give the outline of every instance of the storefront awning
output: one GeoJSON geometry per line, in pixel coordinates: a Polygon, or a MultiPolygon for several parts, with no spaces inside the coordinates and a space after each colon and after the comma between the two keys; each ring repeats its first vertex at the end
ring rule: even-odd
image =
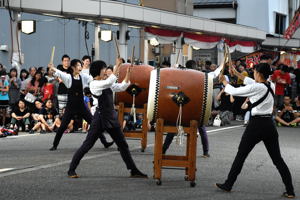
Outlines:
{"type": "Polygon", "coordinates": [[[201,49],[210,49],[214,48],[218,45],[222,45],[224,42],[228,44],[231,52],[238,51],[245,53],[250,53],[254,51],[257,44],[255,41],[247,41],[237,40],[230,38],[226,38],[224,37],[205,34],[200,34],[185,32],[176,31],[170,30],[166,30],[155,28],[145,27],[146,38],[149,39],[149,40],[153,38],[157,39],[158,42],[162,44],[171,44],[177,40],[182,35],[184,39],[185,44],[188,44],[201,49]]]}

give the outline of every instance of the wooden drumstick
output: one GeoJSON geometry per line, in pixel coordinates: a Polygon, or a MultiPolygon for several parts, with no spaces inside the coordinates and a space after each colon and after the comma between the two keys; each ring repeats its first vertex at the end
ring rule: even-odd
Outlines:
{"type": "Polygon", "coordinates": [[[231,57],[229,47],[225,42],[224,47],[224,62],[223,67],[220,73],[222,76],[224,73],[224,72],[226,65],[227,61],[229,63],[229,67],[233,66],[232,65],[231,57]]]}
{"type": "Polygon", "coordinates": [[[132,53],[131,62],[131,66],[133,66],[134,62],[134,56],[135,46],[133,46],[132,53]]]}
{"type": "Polygon", "coordinates": [[[116,36],[114,36],[114,39],[117,53],[117,57],[120,58],[119,44],[118,43],[116,36]]]}
{"type": "Polygon", "coordinates": [[[179,58],[180,52],[181,54],[181,49],[179,49],[176,60],[176,63],[174,64],[178,64],[179,58]]]}
{"type": "Polygon", "coordinates": [[[49,64],[53,64],[54,57],[55,53],[55,46],[53,46],[51,55],[49,64]]]}
{"type": "Polygon", "coordinates": [[[221,71],[220,70],[220,75],[224,75],[225,66],[226,66],[227,57],[227,53],[226,44],[224,44],[224,59],[222,65],[223,65],[221,71]]]}

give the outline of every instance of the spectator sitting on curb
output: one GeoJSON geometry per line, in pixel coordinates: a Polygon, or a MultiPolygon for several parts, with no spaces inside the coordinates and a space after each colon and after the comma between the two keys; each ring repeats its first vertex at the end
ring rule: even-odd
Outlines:
{"type": "Polygon", "coordinates": [[[290,97],[289,96],[285,96],[284,99],[284,104],[278,109],[278,113],[275,119],[278,123],[279,126],[283,125],[284,126],[290,126],[294,127],[298,125],[296,124],[300,122],[300,117],[297,117],[297,112],[295,112],[292,106],[290,97]]]}

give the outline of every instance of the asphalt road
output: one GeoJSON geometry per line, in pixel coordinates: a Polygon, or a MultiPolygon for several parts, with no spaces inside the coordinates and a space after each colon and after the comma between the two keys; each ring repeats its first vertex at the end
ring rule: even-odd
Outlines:
{"type": "MultiPolygon", "coordinates": [[[[52,153],[48,150],[51,146],[54,134],[33,135],[23,134],[0,139],[0,200],[29,199],[53,200],[110,199],[146,200],[151,199],[194,199],[205,199],[222,200],[231,199],[235,200],[247,199],[251,200],[258,199],[282,199],[281,195],[284,189],[281,179],[266,150],[262,143],[258,144],[249,156],[239,177],[231,193],[225,193],[217,190],[214,186],[214,182],[223,182],[232,164],[244,127],[236,126],[223,130],[209,127],[210,158],[202,158],[202,148],[200,138],[198,139],[197,172],[196,187],[192,188],[184,180],[184,171],[178,170],[163,170],[162,185],[158,187],[153,177],[153,154],[154,132],[149,132],[148,147],[144,153],[140,151],[139,140],[128,140],[133,157],[139,169],[149,175],[149,179],[135,179],[129,178],[129,172],[122,161],[115,145],[105,150],[99,141],[80,164],[76,172],[82,176],[78,179],[69,179],[66,174],[71,157],[87,135],[81,133],[73,133],[64,135],[58,150],[52,153]]],[[[300,191],[300,128],[285,128],[279,127],[279,131],[282,154],[292,173],[296,194],[300,191]]],[[[182,154],[184,147],[177,146],[174,142],[170,149],[169,154],[182,154]]]]}

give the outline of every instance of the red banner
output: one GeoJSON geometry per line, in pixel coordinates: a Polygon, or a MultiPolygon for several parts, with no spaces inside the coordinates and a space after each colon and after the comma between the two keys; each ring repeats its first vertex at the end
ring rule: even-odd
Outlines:
{"type": "Polygon", "coordinates": [[[299,28],[300,24],[300,12],[298,11],[297,11],[291,23],[287,29],[284,34],[284,38],[288,39],[288,40],[292,38],[297,29],[299,28]]]}

